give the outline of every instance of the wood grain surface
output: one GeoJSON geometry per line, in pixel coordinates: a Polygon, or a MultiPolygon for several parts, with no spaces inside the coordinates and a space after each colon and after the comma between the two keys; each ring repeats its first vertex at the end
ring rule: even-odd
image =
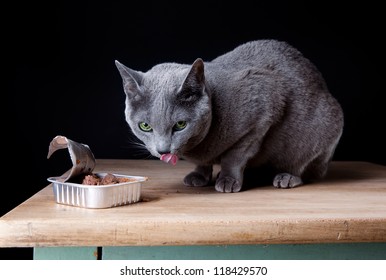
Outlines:
{"type": "Polygon", "coordinates": [[[258,184],[258,179],[242,192],[236,193],[217,193],[213,186],[196,188],[183,186],[182,179],[194,166],[182,160],[175,166],[156,160],[120,160],[98,159],[95,172],[109,172],[149,177],[142,187],[142,200],[134,204],[103,209],[89,209],[59,204],[55,202],[52,186],[48,185],[39,192],[0,218],[0,247],[82,246],[130,246],[183,245],[267,244],[325,243],[366,242],[386,242],[386,166],[363,162],[332,162],[328,175],[324,180],[292,189],[276,189],[269,185],[258,184]]]}

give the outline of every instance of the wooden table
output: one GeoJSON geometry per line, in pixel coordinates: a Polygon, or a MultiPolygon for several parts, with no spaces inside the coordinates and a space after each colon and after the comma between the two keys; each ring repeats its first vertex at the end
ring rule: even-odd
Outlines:
{"type": "Polygon", "coordinates": [[[363,162],[333,162],[326,180],[292,189],[276,189],[271,186],[256,186],[238,193],[217,193],[213,187],[190,188],[182,185],[182,178],[194,167],[182,159],[175,167],[156,160],[116,160],[98,159],[95,171],[113,172],[131,175],[147,176],[149,180],[142,187],[142,201],[134,204],[104,209],[88,209],[58,204],[54,200],[52,185],[48,186],[0,218],[0,247],[34,247],[34,259],[73,258],[94,259],[274,259],[386,259],[386,166],[363,162]]]}

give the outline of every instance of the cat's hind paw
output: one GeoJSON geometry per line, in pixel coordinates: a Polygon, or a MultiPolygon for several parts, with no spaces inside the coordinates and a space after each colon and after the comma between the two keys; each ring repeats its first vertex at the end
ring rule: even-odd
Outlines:
{"type": "Polygon", "coordinates": [[[225,177],[217,178],[215,186],[216,191],[221,192],[231,193],[232,192],[238,192],[240,191],[242,186],[241,185],[238,181],[231,177],[227,176],[225,177]]]}
{"type": "Polygon", "coordinates": [[[207,186],[209,183],[211,178],[207,178],[203,175],[198,172],[194,171],[185,176],[185,177],[183,181],[184,185],[191,187],[200,187],[207,186]]]}
{"type": "Polygon", "coordinates": [[[303,182],[301,178],[290,174],[288,173],[281,173],[276,175],[273,181],[273,186],[277,188],[293,188],[299,186],[303,184],[303,182]]]}

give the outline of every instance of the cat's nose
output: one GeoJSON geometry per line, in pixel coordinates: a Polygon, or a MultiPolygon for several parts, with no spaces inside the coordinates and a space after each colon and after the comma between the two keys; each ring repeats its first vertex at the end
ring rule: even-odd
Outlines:
{"type": "Polygon", "coordinates": [[[165,154],[170,154],[170,150],[168,150],[164,149],[166,150],[159,149],[161,150],[157,150],[157,151],[160,155],[165,154]]]}

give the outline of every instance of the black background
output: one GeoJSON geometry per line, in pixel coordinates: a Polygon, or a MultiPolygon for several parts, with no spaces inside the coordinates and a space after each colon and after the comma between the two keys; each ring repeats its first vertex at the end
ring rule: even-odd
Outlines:
{"type": "MultiPolygon", "coordinates": [[[[381,72],[383,66],[380,61],[384,56],[384,51],[381,8],[370,2],[329,3],[325,1],[284,2],[266,1],[240,1],[227,2],[220,1],[135,1],[91,1],[87,2],[53,1],[42,4],[31,1],[27,3],[15,2],[2,9],[4,14],[2,21],[3,76],[6,86],[6,102],[2,109],[3,129],[3,163],[6,167],[0,200],[0,217],[47,185],[47,177],[59,175],[72,166],[66,149],[57,152],[47,160],[48,145],[55,135],[63,135],[75,141],[88,144],[97,158],[145,158],[130,143],[130,131],[124,120],[124,95],[120,76],[114,65],[115,59],[136,70],[146,71],[155,64],[163,62],[191,63],[198,57],[210,60],[250,40],[273,38],[286,41],[296,47],[317,66],[324,76],[332,93],[342,105],[345,115],[345,126],[343,135],[335,154],[334,160],[366,161],[386,165],[385,136],[384,76],[381,72]]],[[[0,256],[7,259],[32,259],[32,249],[0,249],[0,256]]]]}

